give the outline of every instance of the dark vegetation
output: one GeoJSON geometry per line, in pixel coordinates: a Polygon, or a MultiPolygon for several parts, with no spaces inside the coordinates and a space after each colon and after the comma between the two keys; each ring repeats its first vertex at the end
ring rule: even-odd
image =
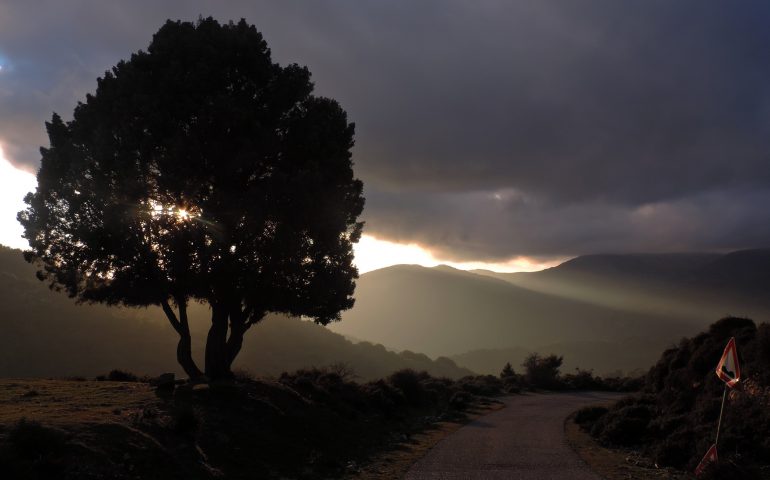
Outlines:
{"type": "Polygon", "coordinates": [[[708,331],[691,338],[684,339],[676,346],[665,351],[658,362],[646,375],[642,393],[617,402],[611,409],[593,408],[581,410],[574,419],[606,446],[640,449],[658,464],[692,471],[714,441],[724,385],[715,375],[714,370],[730,337],[736,338],[742,374],[740,386],[728,393],[718,448],[720,462],[705,478],[768,478],[770,474],[770,324],[763,323],[758,326],[750,319],[727,317],[710,326],[708,331]]]}
{"type": "MultiPolygon", "coordinates": [[[[57,407],[74,413],[55,412],[64,422],[49,424],[23,418],[0,426],[0,460],[11,478],[77,479],[102,478],[130,479],[194,478],[336,478],[357,471],[372,455],[397,448],[412,435],[440,421],[461,421],[469,410],[490,403],[493,396],[543,388],[579,389],[585,386],[558,372],[559,357],[532,355],[520,376],[509,363],[503,369],[500,376],[472,375],[453,380],[410,369],[399,370],[380,380],[360,383],[354,370],[345,363],[322,368],[306,368],[271,379],[253,377],[246,372],[236,371],[235,380],[206,384],[177,381],[163,387],[155,380],[118,369],[97,377],[98,383],[79,378],[53,382],[58,396],[67,390],[61,384],[69,384],[71,399],[57,407]],[[85,383],[92,390],[95,405],[102,406],[109,395],[113,404],[105,408],[114,418],[90,415],[78,424],[79,406],[72,404],[80,400],[79,386],[85,383]],[[148,392],[139,402],[129,398],[136,391],[148,392]],[[151,384],[156,386],[155,398],[150,395],[151,384]]],[[[41,393],[26,387],[9,400],[16,408],[24,402],[48,402],[52,393],[40,386],[41,393]],[[32,392],[42,400],[30,398],[32,392]]],[[[629,384],[609,382],[582,371],[580,376],[591,378],[588,388],[613,389],[629,384]]]]}
{"type": "MultiPolygon", "coordinates": [[[[500,390],[509,393],[517,393],[523,390],[588,390],[630,392],[640,390],[643,380],[639,377],[624,377],[620,376],[602,377],[595,375],[589,370],[575,369],[575,373],[561,374],[560,369],[563,362],[563,357],[552,354],[545,356],[535,352],[526,357],[521,366],[523,374],[517,374],[509,361],[505,364],[499,376],[501,383],[500,390]]],[[[478,378],[496,378],[491,376],[479,376],[478,378]]]]}
{"type": "Polygon", "coordinates": [[[30,246],[24,257],[38,268],[37,277],[79,302],[135,307],[160,306],[177,335],[176,359],[188,377],[214,380],[231,377],[233,363],[242,349],[245,332],[271,312],[307,317],[323,325],[340,318],[340,311],[351,308],[357,275],[351,245],[359,240],[363,224],[357,220],[364,206],[363,186],[351,170],[354,126],[336,100],[315,96],[308,69],[294,64],[283,67],[273,62],[267,44],[256,28],[244,22],[221,24],[209,17],[195,22],[167,21],[154,36],[148,48],[119,63],[97,80],[96,91],[77,104],[70,122],[55,114],[46,125],[50,146],[42,149],[37,189],[25,198],[28,208],[17,215],[30,246]],[[203,372],[193,357],[188,305],[203,303],[211,308],[203,372]]]}
{"type": "MultiPolygon", "coordinates": [[[[491,401],[479,395],[500,393],[499,382],[471,377],[455,381],[409,370],[402,370],[376,382],[354,383],[350,369],[339,366],[335,368],[307,369],[283,374],[275,380],[255,379],[240,374],[234,381],[222,384],[182,384],[173,391],[159,393],[157,401],[115,411],[116,420],[99,423],[48,425],[24,419],[0,427],[0,463],[3,467],[3,478],[85,479],[108,478],[122,479],[297,478],[337,478],[347,473],[352,473],[374,453],[394,448],[414,434],[442,420],[461,420],[469,408],[491,401]]],[[[126,372],[113,372],[112,378],[138,379],[126,372]]],[[[108,389],[122,385],[106,380],[101,385],[108,389]]]]}

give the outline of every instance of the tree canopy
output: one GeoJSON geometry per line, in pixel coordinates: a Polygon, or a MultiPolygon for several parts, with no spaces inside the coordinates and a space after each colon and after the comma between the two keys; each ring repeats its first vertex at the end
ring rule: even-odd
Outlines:
{"type": "Polygon", "coordinates": [[[178,359],[190,376],[201,374],[191,359],[183,359],[189,338],[185,306],[191,301],[207,302],[212,307],[212,325],[207,341],[206,374],[212,377],[226,376],[246,330],[270,311],[310,317],[323,324],[339,318],[340,311],[352,307],[356,274],[351,245],[359,239],[363,224],[357,220],[363,208],[362,182],[354,177],[351,152],[355,127],[335,100],[314,96],[309,69],[294,64],[283,67],[273,62],[263,35],[244,21],[222,24],[208,17],[195,23],[168,21],[154,36],[148,48],[119,63],[97,80],[97,91],[76,106],[71,122],[55,114],[46,125],[51,147],[42,149],[37,191],[26,196],[28,208],[18,214],[31,248],[25,257],[42,265],[38,276],[79,301],[136,306],[161,305],[180,336],[178,359]]]}

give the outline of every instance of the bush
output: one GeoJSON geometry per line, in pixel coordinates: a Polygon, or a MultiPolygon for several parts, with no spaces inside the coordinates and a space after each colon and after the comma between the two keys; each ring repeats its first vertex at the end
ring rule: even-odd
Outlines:
{"type": "Polygon", "coordinates": [[[499,378],[492,375],[483,375],[481,376],[470,376],[464,377],[457,381],[459,388],[471,394],[482,396],[492,396],[501,395],[503,392],[503,383],[499,378]]]}
{"type": "Polygon", "coordinates": [[[416,372],[410,369],[403,369],[392,374],[387,380],[390,384],[402,392],[403,396],[410,405],[419,406],[423,404],[425,395],[425,390],[420,382],[431,377],[425,372],[416,372]]]}
{"type": "Polygon", "coordinates": [[[394,414],[398,407],[406,403],[403,393],[392,386],[383,380],[368,383],[362,386],[362,390],[368,404],[372,405],[375,409],[388,415],[394,414]]]}
{"type": "Polygon", "coordinates": [[[501,379],[505,379],[508,378],[513,377],[516,375],[514,370],[511,365],[510,362],[507,362],[501,371],[500,376],[501,379]]]}
{"type": "Polygon", "coordinates": [[[601,378],[594,376],[592,370],[582,370],[576,367],[576,372],[573,374],[569,374],[565,375],[561,378],[561,382],[565,388],[577,390],[607,390],[607,385],[602,380],[601,378]]]}
{"type": "Polygon", "coordinates": [[[601,416],[591,429],[591,434],[599,439],[602,444],[609,446],[629,446],[641,444],[648,433],[648,426],[655,415],[654,405],[650,403],[650,399],[646,397],[632,398],[619,401],[605,414],[601,416]]]}
{"type": "Polygon", "coordinates": [[[589,430],[592,425],[600,418],[608,412],[607,407],[590,406],[582,408],[576,412],[573,421],[585,430],[589,430]]]}
{"type": "Polygon", "coordinates": [[[471,394],[465,391],[456,391],[451,397],[449,403],[452,408],[458,410],[465,410],[471,403],[473,398],[471,394]]]}
{"type": "Polygon", "coordinates": [[[563,361],[563,357],[554,355],[550,355],[546,357],[542,357],[537,353],[531,353],[525,360],[522,365],[525,370],[525,378],[528,384],[534,388],[553,389],[558,389],[562,387],[559,377],[559,370],[563,361]]]}
{"type": "Polygon", "coordinates": [[[694,453],[694,440],[691,431],[684,430],[669,434],[660,442],[655,445],[652,450],[652,457],[656,464],[661,465],[673,465],[684,466],[689,462],[694,453]]]}

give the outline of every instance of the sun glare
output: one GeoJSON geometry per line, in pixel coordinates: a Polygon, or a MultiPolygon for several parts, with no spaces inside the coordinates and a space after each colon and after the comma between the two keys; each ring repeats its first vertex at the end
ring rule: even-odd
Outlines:
{"type": "MultiPolygon", "coordinates": [[[[405,244],[388,241],[364,234],[358,244],[354,245],[355,262],[361,273],[399,264],[414,264],[430,267],[442,264],[465,270],[478,269],[486,269],[501,272],[534,271],[557,265],[562,259],[550,262],[542,262],[526,257],[516,257],[504,262],[456,262],[436,257],[429,249],[417,244],[405,244]]],[[[26,249],[30,245],[21,237],[23,229],[16,219],[16,214],[27,206],[22,201],[27,192],[34,191],[37,185],[36,178],[34,174],[15,168],[5,157],[0,146],[0,244],[16,248],[26,249]]],[[[201,212],[188,206],[184,208],[174,205],[166,205],[151,200],[148,205],[152,217],[164,215],[171,216],[180,222],[184,222],[201,219],[201,212]]]]}
{"type": "Polygon", "coordinates": [[[28,242],[21,237],[23,229],[16,219],[17,213],[27,207],[22,198],[30,191],[34,191],[37,185],[36,177],[31,173],[16,168],[7,160],[0,146],[0,244],[21,249],[29,248],[28,242]]]}
{"type": "Polygon", "coordinates": [[[398,264],[414,264],[429,267],[440,265],[446,265],[463,270],[483,269],[499,272],[537,271],[557,265],[565,259],[559,259],[548,261],[540,261],[528,257],[518,256],[502,262],[459,262],[438,258],[429,250],[417,244],[403,244],[384,240],[368,235],[363,235],[358,244],[354,245],[355,262],[361,274],[370,271],[398,264]]]}
{"type": "Polygon", "coordinates": [[[176,220],[180,222],[189,221],[201,217],[201,212],[196,209],[184,208],[173,205],[166,205],[154,200],[149,200],[148,202],[150,213],[153,218],[157,218],[163,215],[171,216],[176,220]]]}

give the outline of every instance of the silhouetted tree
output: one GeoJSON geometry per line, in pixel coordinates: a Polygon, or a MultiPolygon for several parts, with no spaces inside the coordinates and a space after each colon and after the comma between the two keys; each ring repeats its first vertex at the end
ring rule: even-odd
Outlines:
{"type": "Polygon", "coordinates": [[[563,361],[563,357],[554,355],[543,357],[536,353],[531,353],[525,360],[522,365],[525,369],[525,377],[527,382],[534,387],[547,388],[557,388],[559,385],[559,370],[563,361]]]}
{"type": "Polygon", "coordinates": [[[98,78],[97,91],[76,106],[72,121],[64,122],[57,114],[46,124],[51,148],[43,148],[37,190],[26,197],[28,208],[18,214],[31,248],[24,256],[42,266],[37,277],[80,301],[132,306],[160,305],[180,337],[176,358],[190,377],[202,375],[192,357],[186,306],[193,300],[210,304],[212,315],[205,356],[205,374],[213,379],[229,376],[245,332],[269,311],[311,317],[322,325],[339,318],[340,311],[352,307],[356,275],[351,245],[359,239],[363,224],[356,220],[363,208],[362,183],[353,176],[351,154],[354,126],[335,100],[313,96],[309,70],[295,65],[283,67],[273,63],[263,35],[244,21],[222,25],[210,18],[193,23],[168,21],[154,36],[147,52],[139,51],[98,78]]]}
{"type": "Polygon", "coordinates": [[[514,377],[515,375],[514,369],[512,367],[509,361],[504,366],[500,374],[500,378],[505,379],[505,378],[514,377]]]}

